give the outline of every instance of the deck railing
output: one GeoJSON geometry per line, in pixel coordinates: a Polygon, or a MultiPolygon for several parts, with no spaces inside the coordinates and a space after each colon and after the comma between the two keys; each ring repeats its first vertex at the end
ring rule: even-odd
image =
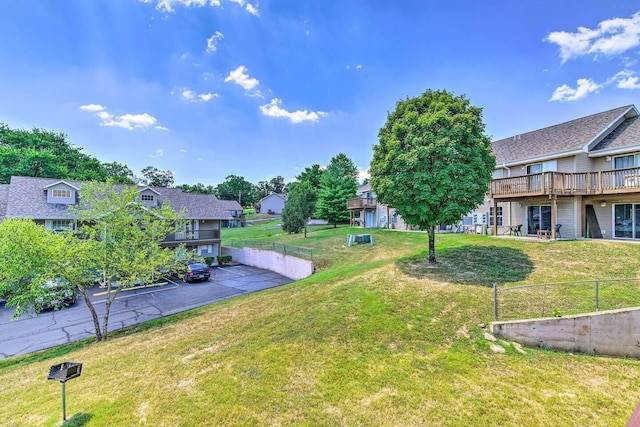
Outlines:
{"type": "Polygon", "coordinates": [[[353,198],[347,200],[347,209],[376,209],[376,198],[353,198]]]}
{"type": "Polygon", "coordinates": [[[189,231],[173,233],[167,235],[163,242],[173,242],[205,240],[213,240],[220,239],[220,230],[200,230],[196,231],[189,231]]]}
{"type": "Polygon", "coordinates": [[[560,195],[590,195],[640,192],[640,167],[608,171],[571,173],[557,172],[545,172],[515,177],[495,179],[491,182],[490,196],[494,198],[504,198],[553,194],[560,195]]]}

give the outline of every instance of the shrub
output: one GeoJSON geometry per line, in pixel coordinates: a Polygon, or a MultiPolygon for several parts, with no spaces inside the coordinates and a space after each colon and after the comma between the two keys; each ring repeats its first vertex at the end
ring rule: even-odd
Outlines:
{"type": "Polygon", "coordinates": [[[215,259],[215,257],[205,257],[204,260],[207,266],[211,266],[215,259]]]}
{"type": "Polygon", "coordinates": [[[221,255],[219,256],[218,257],[218,263],[221,264],[226,264],[231,262],[232,260],[232,256],[230,255],[221,255]]]}

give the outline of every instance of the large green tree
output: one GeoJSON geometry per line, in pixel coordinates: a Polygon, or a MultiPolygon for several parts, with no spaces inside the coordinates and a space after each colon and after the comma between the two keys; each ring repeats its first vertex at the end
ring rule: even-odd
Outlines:
{"type": "Polygon", "coordinates": [[[168,170],[162,170],[152,166],[147,166],[141,171],[144,177],[145,177],[144,181],[147,185],[151,186],[166,187],[170,187],[174,184],[174,179],[172,171],[168,170]]]}
{"type": "Polygon", "coordinates": [[[283,230],[289,233],[299,233],[303,228],[305,237],[307,236],[307,224],[315,210],[317,197],[317,193],[308,182],[294,182],[290,187],[287,201],[282,212],[282,226],[283,230]]]}
{"type": "Polygon", "coordinates": [[[320,218],[333,223],[335,228],[338,222],[349,220],[350,215],[347,206],[347,200],[356,196],[357,186],[357,169],[353,162],[345,154],[341,153],[331,159],[320,180],[320,188],[316,208],[316,215],[320,218]]]}
{"type": "Polygon", "coordinates": [[[103,168],[104,168],[107,179],[111,179],[113,182],[123,184],[135,184],[136,177],[128,166],[121,164],[117,162],[112,162],[110,163],[103,163],[103,168]]]}
{"type": "Polygon", "coordinates": [[[44,296],[45,289],[42,285],[47,281],[56,277],[57,264],[51,262],[59,259],[58,257],[64,245],[63,238],[60,234],[53,233],[29,219],[6,218],[0,224],[0,279],[0,296],[6,297],[6,306],[16,308],[14,317],[18,317],[32,308],[37,309],[36,298],[44,296]]]}
{"type": "Polygon", "coordinates": [[[82,185],[80,204],[69,209],[79,218],[77,229],[59,233],[52,232],[28,219],[5,219],[0,226],[0,294],[6,297],[7,305],[16,307],[16,317],[32,308],[38,311],[37,298],[45,296],[46,288],[42,286],[46,281],[58,277],[65,278],[81,292],[93,319],[97,341],[107,339],[110,308],[121,290],[143,283],[149,283],[174,266],[176,258],[175,250],[160,247],[160,242],[180,224],[179,217],[166,202],[160,207],[151,207],[140,201],[137,187],[131,186],[117,186],[109,183],[90,183],[82,185]],[[104,309],[98,310],[89,297],[89,289],[95,285],[97,279],[105,286],[104,309]]]}
{"type": "Polygon", "coordinates": [[[235,175],[228,175],[224,182],[216,186],[216,196],[221,199],[226,200],[236,200],[243,206],[252,206],[257,201],[255,187],[252,183],[246,181],[244,177],[235,175]]]}
{"type": "Polygon", "coordinates": [[[25,176],[68,179],[104,181],[107,176],[104,168],[100,161],[93,157],[82,152],[82,148],[76,146],[67,141],[65,134],[48,131],[36,128],[30,131],[13,129],[4,124],[0,123],[0,183],[8,183],[11,176],[25,176]]]}
{"type": "Polygon", "coordinates": [[[461,218],[483,202],[495,165],[495,158],[491,151],[491,141],[485,134],[481,108],[473,106],[464,95],[458,96],[443,90],[428,90],[420,96],[399,101],[394,112],[388,114],[386,124],[379,130],[379,143],[375,145],[370,171],[372,188],[380,202],[394,207],[404,220],[427,230],[429,234],[429,263],[436,263],[434,239],[435,225],[457,223],[461,218]]]}
{"type": "Polygon", "coordinates": [[[137,187],[131,186],[117,186],[110,182],[105,183],[87,183],[82,185],[80,203],[70,209],[79,219],[79,226],[75,233],[69,237],[62,259],[73,261],[64,264],[63,276],[77,285],[84,296],[93,318],[97,340],[107,339],[110,307],[121,290],[142,283],[149,283],[171,268],[176,259],[175,250],[159,246],[168,234],[174,232],[179,224],[181,215],[177,214],[166,200],[161,206],[155,207],[149,206],[140,200],[137,187]],[[89,299],[87,290],[88,282],[82,277],[88,277],[91,270],[97,270],[101,275],[107,292],[104,302],[105,306],[101,328],[97,311],[89,299]]]}

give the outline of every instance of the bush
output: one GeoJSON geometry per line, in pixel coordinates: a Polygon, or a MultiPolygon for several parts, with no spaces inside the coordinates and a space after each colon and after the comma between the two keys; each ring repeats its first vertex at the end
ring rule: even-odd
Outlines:
{"type": "Polygon", "coordinates": [[[227,264],[231,262],[232,260],[232,256],[230,255],[221,255],[219,256],[218,257],[218,263],[221,264],[227,264]]]}
{"type": "Polygon", "coordinates": [[[215,259],[215,257],[205,257],[204,260],[207,266],[211,266],[215,259]]]}

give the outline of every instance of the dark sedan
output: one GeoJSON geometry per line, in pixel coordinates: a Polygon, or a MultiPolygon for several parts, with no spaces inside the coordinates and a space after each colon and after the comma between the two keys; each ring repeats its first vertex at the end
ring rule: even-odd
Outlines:
{"type": "Polygon", "coordinates": [[[183,282],[188,282],[196,280],[208,280],[211,275],[211,270],[206,264],[202,263],[190,263],[186,265],[186,269],[183,278],[183,282]]]}

